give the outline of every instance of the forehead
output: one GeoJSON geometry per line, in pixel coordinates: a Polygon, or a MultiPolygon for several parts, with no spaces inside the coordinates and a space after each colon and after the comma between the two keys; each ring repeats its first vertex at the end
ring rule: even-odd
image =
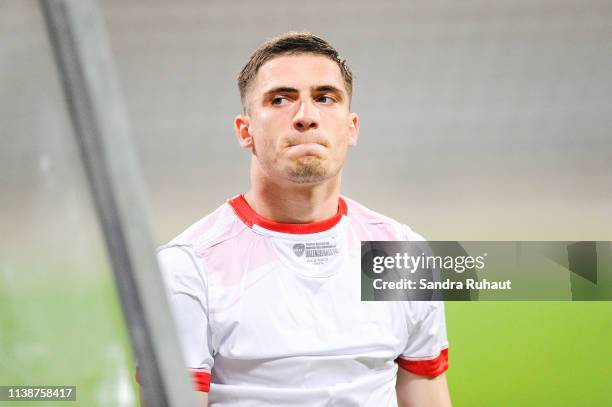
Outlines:
{"type": "Polygon", "coordinates": [[[308,54],[301,54],[297,55],[279,56],[268,61],[261,66],[257,74],[253,93],[260,94],[270,89],[278,87],[290,87],[298,89],[306,89],[323,85],[331,85],[343,90],[346,92],[342,75],[339,66],[333,61],[325,56],[308,54]]]}

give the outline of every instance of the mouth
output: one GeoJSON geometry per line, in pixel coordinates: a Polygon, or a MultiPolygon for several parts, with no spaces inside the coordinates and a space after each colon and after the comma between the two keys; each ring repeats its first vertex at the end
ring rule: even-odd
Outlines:
{"type": "Polygon", "coordinates": [[[323,145],[319,143],[309,142],[305,142],[307,143],[301,143],[289,145],[287,149],[290,151],[302,151],[306,152],[311,151],[320,152],[326,149],[327,148],[323,145]]]}
{"type": "Polygon", "coordinates": [[[326,146],[321,143],[313,142],[303,142],[299,143],[295,143],[289,144],[288,148],[299,147],[314,147],[319,146],[324,147],[326,146]]]}
{"type": "Polygon", "coordinates": [[[300,142],[295,142],[289,143],[287,147],[287,151],[290,156],[298,157],[303,156],[314,156],[321,157],[325,154],[327,147],[323,144],[319,142],[310,141],[306,141],[300,142]]]}
{"type": "Polygon", "coordinates": [[[329,144],[325,140],[320,138],[306,137],[297,137],[288,140],[287,144],[287,148],[290,148],[300,146],[311,147],[315,147],[319,146],[327,148],[329,144]]]}

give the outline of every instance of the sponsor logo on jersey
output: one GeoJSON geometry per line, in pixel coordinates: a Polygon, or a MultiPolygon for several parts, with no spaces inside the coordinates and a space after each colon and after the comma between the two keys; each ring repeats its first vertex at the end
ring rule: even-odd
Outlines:
{"type": "Polygon", "coordinates": [[[325,241],[320,241],[318,242],[313,242],[293,244],[292,249],[295,256],[299,258],[303,258],[305,262],[314,265],[322,265],[338,254],[340,253],[335,242],[325,241]]]}
{"type": "Polygon", "coordinates": [[[300,243],[293,245],[293,250],[294,254],[298,257],[300,257],[304,254],[305,250],[305,245],[300,243]]]}
{"type": "Polygon", "coordinates": [[[334,255],[339,253],[335,245],[332,245],[326,242],[321,243],[317,243],[312,246],[314,247],[307,247],[306,252],[306,257],[325,257],[334,255]]]}

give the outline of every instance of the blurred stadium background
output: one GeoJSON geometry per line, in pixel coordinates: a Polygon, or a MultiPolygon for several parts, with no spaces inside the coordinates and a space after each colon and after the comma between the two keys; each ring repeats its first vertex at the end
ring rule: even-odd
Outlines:
{"type": "MultiPolygon", "coordinates": [[[[344,194],[406,223],[431,240],[612,240],[612,2],[599,0],[399,1],[276,2],[272,1],[133,1],[105,0],[101,3],[148,191],[158,243],[163,243],[234,194],[248,189],[248,156],[235,142],[230,123],[241,108],[234,79],[253,49],[265,39],[290,30],[308,30],[328,38],[347,58],[355,74],[354,110],[361,116],[361,140],[351,153],[344,177],[344,194]]],[[[0,5],[0,226],[0,385],[77,385],[77,400],[69,406],[137,406],[131,354],[115,289],[38,5],[34,0],[1,0],[0,5]]],[[[446,303],[451,354],[450,385],[454,406],[612,406],[612,303],[527,302],[483,303],[446,303]]]]}

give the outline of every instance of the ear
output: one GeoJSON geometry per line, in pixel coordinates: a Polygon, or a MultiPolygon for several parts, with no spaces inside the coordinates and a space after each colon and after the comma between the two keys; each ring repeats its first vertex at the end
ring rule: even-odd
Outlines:
{"type": "Polygon", "coordinates": [[[238,115],[235,119],[234,123],[234,127],[235,133],[239,142],[240,146],[244,148],[253,148],[253,140],[251,135],[249,131],[250,121],[249,117],[246,115],[238,115]]]}
{"type": "Polygon", "coordinates": [[[349,146],[353,146],[357,144],[359,133],[359,122],[358,115],[355,113],[350,113],[349,118],[349,127],[348,132],[349,142],[349,146]]]}

